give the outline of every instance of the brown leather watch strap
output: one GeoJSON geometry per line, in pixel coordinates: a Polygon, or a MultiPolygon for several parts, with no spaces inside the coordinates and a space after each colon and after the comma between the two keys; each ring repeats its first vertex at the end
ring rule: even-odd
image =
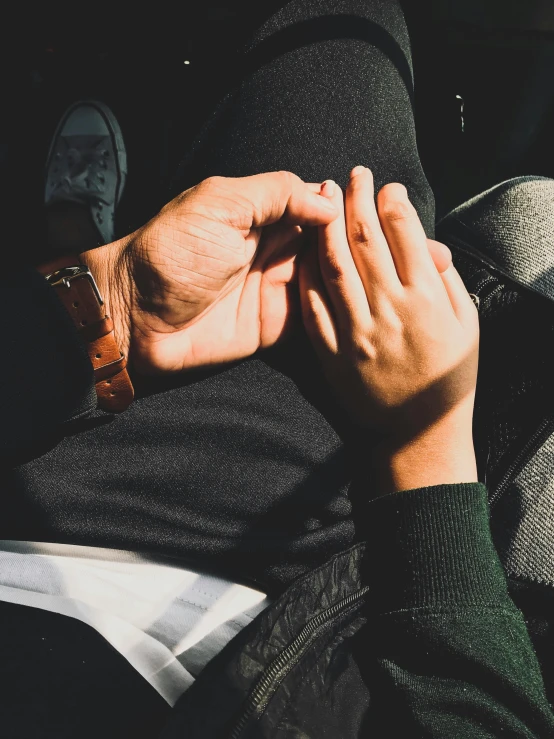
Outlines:
{"type": "Polygon", "coordinates": [[[104,410],[112,412],[123,412],[132,402],[134,395],[133,387],[126,367],[127,361],[119,349],[115,340],[113,323],[106,313],[95,283],[91,274],[84,265],[62,268],[47,277],[70,315],[86,346],[93,366],[99,406],[104,410]]]}

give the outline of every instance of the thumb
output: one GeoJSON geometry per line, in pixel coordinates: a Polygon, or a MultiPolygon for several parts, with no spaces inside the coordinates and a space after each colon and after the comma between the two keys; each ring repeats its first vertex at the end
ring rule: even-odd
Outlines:
{"type": "Polygon", "coordinates": [[[220,181],[225,180],[225,189],[232,189],[231,200],[238,199],[241,207],[233,210],[233,218],[232,225],[242,229],[249,229],[262,227],[275,223],[282,218],[288,224],[314,226],[325,225],[333,221],[338,215],[338,210],[329,199],[315,192],[313,187],[303,181],[294,173],[286,171],[277,171],[240,178],[215,178],[220,181]]]}

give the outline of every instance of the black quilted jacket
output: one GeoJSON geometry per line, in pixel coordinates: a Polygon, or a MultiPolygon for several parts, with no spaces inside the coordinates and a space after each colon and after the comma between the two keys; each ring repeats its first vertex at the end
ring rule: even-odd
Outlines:
{"type": "Polygon", "coordinates": [[[554,737],[554,714],[546,697],[538,663],[522,615],[509,597],[505,576],[491,539],[486,488],[478,483],[425,488],[382,497],[366,506],[367,543],[346,551],[295,583],[212,661],[178,703],[162,739],[306,739],[370,737],[554,737]]]}

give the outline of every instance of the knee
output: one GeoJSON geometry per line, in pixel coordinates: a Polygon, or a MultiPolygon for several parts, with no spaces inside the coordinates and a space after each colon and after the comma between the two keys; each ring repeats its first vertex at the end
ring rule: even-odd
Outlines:
{"type": "Polygon", "coordinates": [[[554,179],[540,176],[520,176],[502,182],[468,200],[456,208],[441,220],[444,225],[453,219],[465,222],[471,222],[475,224],[494,223],[514,223],[532,220],[548,221],[554,225],[554,179]]]}

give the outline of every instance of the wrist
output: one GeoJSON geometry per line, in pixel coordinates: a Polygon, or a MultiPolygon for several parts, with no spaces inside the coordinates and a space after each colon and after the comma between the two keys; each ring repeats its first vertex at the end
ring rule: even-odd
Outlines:
{"type": "Polygon", "coordinates": [[[130,322],[131,282],[129,272],[126,268],[126,248],[129,236],[117,241],[79,253],[79,260],[88,267],[95,280],[104,303],[106,314],[113,321],[115,339],[120,350],[127,359],[129,355],[130,341],[130,322]]]}
{"type": "Polygon", "coordinates": [[[390,437],[382,441],[371,451],[371,478],[376,497],[399,491],[439,485],[478,482],[477,468],[472,433],[472,414],[466,411],[456,413],[439,421],[426,429],[415,438],[403,439],[390,437]]]}

